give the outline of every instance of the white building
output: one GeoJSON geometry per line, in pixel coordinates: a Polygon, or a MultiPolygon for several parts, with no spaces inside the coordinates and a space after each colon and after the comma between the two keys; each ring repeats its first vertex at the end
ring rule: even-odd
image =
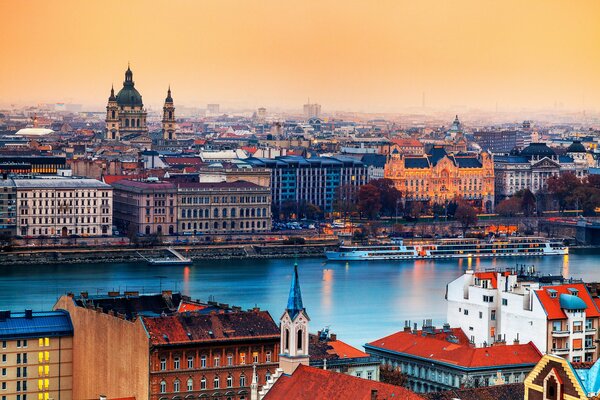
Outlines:
{"type": "Polygon", "coordinates": [[[67,237],[72,235],[85,236],[112,235],[112,187],[95,179],[82,179],[60,178],[47,179],[37,178],[35,179],[13,179],[16,192],[16,230],[18,235],[23,236],[38,237],[42,236],[53,237],[67,237]]]}
{"type": "Polygon", "coordinates": [[[447,286],[447,299],[448,305],[447,316],[449,324],[462,328],[471,341],[477,346],[489,345],[495,342],[508,342],[518,341],[523,343],[531,341],[543,352],[563,356],[574,362],[595,361],[598,357],[598,350],[595,342],[598,338],[599,309],[583,283],[564,283],[556,285],[542,285],[534,281],[519,281],[513,272],[478,272],[468,271],[447,286]]]}

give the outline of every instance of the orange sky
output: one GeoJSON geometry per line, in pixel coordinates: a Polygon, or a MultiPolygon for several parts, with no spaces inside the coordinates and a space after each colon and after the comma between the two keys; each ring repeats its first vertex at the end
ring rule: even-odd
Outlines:
{"type": "Polygon", "coordinates": [[[443,107],[465,105],[491,109],[495,106],[549,108],[557,101],[572,109],[600,109],[600,0],[460,0],[282,1],[223,0],[115,1],[54,1],[0,0],[1,16],[0,104],[66,101],[101,107],[105,104],[112,83],[119,89],[129,60],[146,105],[159,105],[164,99],[167,86],[170,82],[176,104],[196,106],[212,102],[233,105],[299,108],[308,97],[322,104],[324,110],[393,111],[409,106],[420,106],[424,91],[428,106],[443,107]]]}

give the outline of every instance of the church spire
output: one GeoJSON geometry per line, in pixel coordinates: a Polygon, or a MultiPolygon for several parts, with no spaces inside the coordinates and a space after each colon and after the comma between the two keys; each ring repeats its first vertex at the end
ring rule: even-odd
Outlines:
{"type": "Polygon", "coordinates": [[[109,101],[116,101],[116,98],[114,92],[114,85],[111,85],[111,92],[109,97],[109,101]]]}
{"type": "Polygon", "coordinates": [[[125,73],[125,78],[124,85],[129,85],[133,86],[133,74],[130,68],[130,66],[128,62],[128,67],[125,73]]]}
{"type": "Polygon", "coordinates": [[[171,91],[170,86],[169,84],[166,100],[165,98],[165,103],[173,103],[173,99],[171,95],[171,91]]]}
{"type": "Polygon", "coordinates": [[[298,275],[298,266],[296,262],[294,265],[294,276],[293,274],[290,290],[288,299],[287,310],[293,320],[302,310],[304,310],[301,293],[298,275]]]}

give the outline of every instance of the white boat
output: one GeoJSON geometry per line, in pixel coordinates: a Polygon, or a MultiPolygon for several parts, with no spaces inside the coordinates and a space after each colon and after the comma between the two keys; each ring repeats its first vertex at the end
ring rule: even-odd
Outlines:
{"type": "Polygon", "coordinates": [[[568,254],[568,247],[561,242],[550,241],[540,237],[510,237],[495,240],[465,239],[439,239],[428,241],[413,241],[405,243],[402,239],[396,239],[388,244],[362,245],[349,246],[341,245],[337,251],[326,251],[325,254],[328,260],[339,261],[398,260],[462,258],[477,257],[505,257],[559,255],[568,254]]]}

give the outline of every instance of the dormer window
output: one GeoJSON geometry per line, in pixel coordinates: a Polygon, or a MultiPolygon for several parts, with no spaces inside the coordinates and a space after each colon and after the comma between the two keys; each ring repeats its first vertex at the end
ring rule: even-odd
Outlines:
{"type": "Polygon", "coordinates": [[[571,295],[578,296],[578,290],[574,288],[568,288],[568,290],[571,295]]]}
{"type": "Polygon", "coordinates": [[[548,289],[547,291],[549,295],[550,298],[556,298],[557,296],[557,291],[553,289],[548,289]]]}

